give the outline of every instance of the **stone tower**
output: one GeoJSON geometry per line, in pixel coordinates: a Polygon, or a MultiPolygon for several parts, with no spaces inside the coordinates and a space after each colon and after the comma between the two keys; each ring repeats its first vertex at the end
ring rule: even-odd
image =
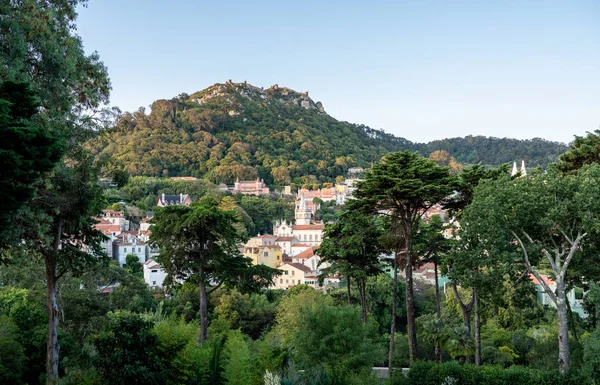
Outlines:
{"type": "Polygon", "coordinates": [[[309,225],[311,218],[311,213],[310,208],[307,207],[306,200],[302,194],[299,201],[296,202],[295,215],[295,225],[309,225]]]}

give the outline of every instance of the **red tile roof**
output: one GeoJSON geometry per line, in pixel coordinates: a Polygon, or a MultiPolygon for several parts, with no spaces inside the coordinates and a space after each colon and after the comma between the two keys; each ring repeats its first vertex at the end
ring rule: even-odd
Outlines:
{"type": "Polygon", "coordinates": [[[313,224],[311,225],[295,225],[292,227],[294,231],[295,230],[322,230],[324,229],[324,225],[322,224],[313,224]]]}
{"type": "Polygon", "coordinates": [[[288,242],[293,240],[295,238],[293,237],[278,237],[276,240],[276,242],[288,242]]]}
{"type": "Polygon", "coordinates": [[[294,258],[303,259],[307,259],[315,255],[315,252],[318,248],[318,246],[313,246],[305,250],[293,257],[294,258]]]}
{"type": "Polygon", "coordinates": [[[287,265],[292,266],[298,269],[304,271],[302,272],[308,273],[312,271],[310,268],[300,263],[286,263],[288,264],[284,264],[283,266],[287,265]]]}
{"type": "Polygon", "coordinates": [[[281,250],[281,247],[278,245],[261,245],[263,246],[259,246],[257,247],[262,248],[277,249],[281,250]]]}
{"type": "MultiPolygon", "coordinates": [[[[540,277],[550,286],[554,286],[554,282],[552,278],[547,275],[541,274],[540,273],[540,277]]],[[[538,285],[542,285],[541,284],[537,278],[532,274],[529,275],[530,280],[532,280],[534,284],[538,285]]]]}

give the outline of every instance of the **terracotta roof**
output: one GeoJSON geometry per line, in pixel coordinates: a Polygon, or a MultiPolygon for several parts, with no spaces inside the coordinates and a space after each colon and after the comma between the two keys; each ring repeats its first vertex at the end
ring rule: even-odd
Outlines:
{"type": "Polygon", "coordinates": [[[262,245],[257,247],[262,248],[277,249],[281,250],[281,247],[278,245],[262,245]]]}
{"type": "MultiPolygon", "coordinates": [[[[542,279],[543,280],[550,286],[554,285],[555,284],[552,278],[547,275],[541,274],[539,274],[542,279]]],[[[530,281],[531,280],[532,280],[534,284],[538,285],[542,285],[541,284],[537,278],[532,274],[529,274],[530,281]]]]}
{"type": "Polygon", "coordinates": [[[266,234],[262,235],[256,237],[258,238],[278,238],[277,236],[270,234],[266,234]]]}
{"type": "Polygon", "coordinates": [[[318,246],[313,246],[305,250],[293,257],[294,258],[303,259],[307,259],[315,255],[315,252],[318,248],[318,246]]]}
{"type": "Polygon", "coordinates": [[[288,265],[296,268],[303,271],[303,272],[307,273],[312,271],[310,268],[300,263],[287,263],[282,266],[288,265]]]}
{"type": "Polygon", "coordinates": [[[276,242],[288,242],[293,240],[295,238],[293,237],[278,237],[276,240],[276,242]]]}
{"type": "Polygon", "coordinates": [[[314,224],[310,225],[296,225],[292,226],[293,230],[322,230],[324,229],[324,225],[322,224],[314,224]]]}
{"type": "Polygon", "coordinates": [[[420,273],[426,273],[428,269],[429,270],[434,270],[434,263],[428,262],[430,263],[425,263],[414,270],[415,272],[420,273]]]}
{"type": "Polygon", "coordinates": [[[96,225],[109,225],[110,223],[110,222],[102,218],[95,218],[96,222],[97,221],[96,225]]]}

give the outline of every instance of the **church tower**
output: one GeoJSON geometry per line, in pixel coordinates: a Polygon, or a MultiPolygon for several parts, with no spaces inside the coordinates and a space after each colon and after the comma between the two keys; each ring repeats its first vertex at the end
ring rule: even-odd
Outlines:
{"type": "Polygon", "coordinates": [[[295,225],[309,225],[311,218],[311,213],[310,208],[307,207],[305,199],[302,194],[299,201],[296,202],[295,215],[295,225]]]}

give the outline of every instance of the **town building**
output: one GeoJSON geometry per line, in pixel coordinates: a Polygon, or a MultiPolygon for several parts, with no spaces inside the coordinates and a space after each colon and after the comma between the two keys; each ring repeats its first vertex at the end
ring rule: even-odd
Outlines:
{"type": "Polygon", "coordinates": [[[159,195],[157,201],[157,207],[163,207],[173,205],[180,205],[189,206],[192,202],[191,197],[187,194],[172,195],[168,195],[163,193],[163,194],[159,195]]]}
{"type": "Polygon", "coordinates": [[[253,265],[265,265],[273,268],[277,268],[281,264],[283,259],[283,255],[281,247],[273,244],[273,245],[250,246],[244,247],[244,255],[252,260],[253,265]]]}
{"type": "Polygon", "coordinates": [[[246,195],[262,195],[271,193],[269,189],[264,182],[264,180],[259,180],[257,177],[256,181],[240,181],[237,179],[232,190],[231,190],[233,194],[240,193],[246,195]]]}
{"type": "Polygon", "coordinates": [[[147,242],[141,241],[135,233],[126,232],[118,235],[113,242],[112,258],[116,260],[121,267],[126,264],[126,256],[130,254],[137,256],[140,262],[144,263],[147,259],[147,242]]]}
{"type": "Polygon", "coordinates": [[[298,239],[292,236],[284,236],[280,237],[277,237],[274,243],[282,248],[282,252],[284,255],[291,256],[292,254],[292,247],[296,244],[300,243],[298,239]]]}
{"type": "Polygon", "coordinates": [[[320,223],[312,223],[312,213],[308,206],[305,198],[302,195],[296,203],[295,212],[295,224],[293,225],[287,223],[287,221],[275,221],[273,232],[277,237],[294,237],[302,243],[311,246],[316,246],[320,245],[324,228],[324,224],[320,223]]]}
{"type": "Polygon", "coordinates": [[[108,209],[106,210],[102,210],[103,215],[101,218],[113,225],[116,225],[120,227],[121,231],[128,231],[130,225],[129,221],[125,219],[125,216],[123,211],[108,209]]]}
{"type": "Polygon", "coordinates": [[[143,272],[144,280],[148,286],[158,288],[162,288],[167,274],[160,264],[159,264],[152,259],[150,259],[144,263],[143,268],[143,272]]]}
{"type": "Polygon", "coordinates": [[[299,189],[297,196],[302,197],[306,199],[311,201],[316,198],[326,202],[332,201],[336,199],[336,190],[335,186],[330,188],[322,188],[317,190],[299,189]]]}

